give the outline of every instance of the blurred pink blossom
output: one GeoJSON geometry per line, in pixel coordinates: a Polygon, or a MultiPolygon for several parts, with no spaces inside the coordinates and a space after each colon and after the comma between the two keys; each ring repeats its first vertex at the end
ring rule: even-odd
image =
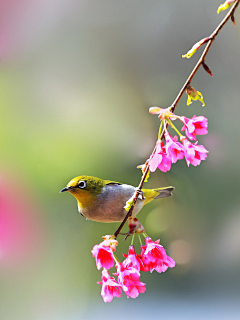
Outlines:
{"type": "Polygon", "coordinates": [[[121,263],[117,263],[116,267],[117,271],[116,275],[118,275],[118,282],[128,297],[134,298],[138,297],[139,293],[144,293],[146,290],[145,286],[146,284],[142,282],[139,281],[140,274],[138,270],[132,267],[130,268],[125,268],[121,263]]]}
{"type": "Polygon", "coordinates": [[[114,259],[113,252],[110,246],[106,245],[105,246],[105,241],[104,241],[98,245],[95,245],[91,251],[93,256],[96,260],[96,265],[98,270],[100,270],[102,267],[108,269],[108,270],[114,266],[114,259]]]}
{"type": "Polygon", "coordinates": [[[198,116],[197,118],[194,114],[193,118],[190,119],[183,116],[179,119],[184,123],[184,125],[181,130],[181,131],[185,131],[186,134],[189,139],[197,141],[196,140],[196,135],[204,135],[208,133],[207,126],[208,128],[208,119],[203,116],[198,116]]]}
{"type": "Polygon", "coordinates": [[[154,154],[150,157],[149,164],[149,168],[151,172],[154,172],[158,167],[161,171],[165,172],[169,171],[171,168],[171,161],[167,156],[163,146],[163,142],[160,140],[158,140],[156,144],[156,150],[154,154]]]}
{"type": "Polygon", "coordinates": [[[185,154],[184,153],[184,149],[182,144],[176,141],[178,140],[177,136],[173,137],[171,137],[169,133],[166,133],[165,136],[166,146],[165,144],[166,153],[167,157],[171,160],[172,163],[176,163],[178,159],[179,160],[183,159],[185,154]]]}
{"type": "Polygon", "coordinates": [[[124,254],[122,255],[126,258],[122,263],[124,267],[128,269],[129,268],[134,268],[139,271],[148,271],[149,269],[148,267],[144,265],[141,255],[135,253],[135,249],[133,245],[130,245],[129,248],[128,255],[124,254]]]}
{"type": "Polygon", "coordinates": [[[171,257],[167,256],[166,251],[163,247],[163,246],[159,245],[160,240],[156,240],[154,243],[150,237],[146,237],[148,238],[145,238],[146,245],[145,246],[141,246],[141,252],[144,264],[149,266],[150,267],[150,271],[151,273],[154,269],[155,270],[160,273],[165,272],[168,268],[169,267],[175,267],[175,262],[171,257]]]}
{"type": "Polygon", "coordinates": [[[111,302],[114,296],[115,297],[121,297],[122,294],[121,289],[121,285],[117,283],[114,277],[111,277],[106,269],[103,269],[102,272],[102,281],[97,283],[101,285],[102,285],[101,295],[103,298],[104,302],[111,302]]]}
{"type": "Polygon", "coordinates": [[[194,166],[200,165],[201,161],[206,159],[207,158],[207,154],[208,152],[203,145],[197,145],[197,142],[194,144],[188,141],[186,137],[182,136],[181,139],[182,142],[184,146],[185,152],[185,156],[188,167],[190,164],[190,163],[194,166]]]}

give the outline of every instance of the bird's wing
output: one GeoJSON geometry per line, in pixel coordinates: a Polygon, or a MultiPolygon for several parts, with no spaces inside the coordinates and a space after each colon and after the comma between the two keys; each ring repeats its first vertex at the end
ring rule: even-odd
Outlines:
{"type": "Polygon", "coordinates": [[[104,180],[106,186],[107,185],[122,185],[122,183],[117,182],[108,180],[104,180]]]}

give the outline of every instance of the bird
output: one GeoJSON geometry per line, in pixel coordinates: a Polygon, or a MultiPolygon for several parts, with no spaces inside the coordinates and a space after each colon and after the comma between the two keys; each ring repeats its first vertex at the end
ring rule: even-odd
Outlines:
{"type": "MultiPolygon", "coordinates": [[[[133,195],[136,190],[136,188],[130,185],[108,180],[104,180],[100,178],[84,175],[73,178],[60,192],[69,192],[76,198],[78,206],[78,210],[82,216],[90,220],[106,223],[118,222],[122,222],[128,212],[124,208],[125,204],[133,195]]],[[[172,196],[172,192],[175,188],[171,186],[170,187],[153,189],[142,189],[139,195],[132,213],[132,217],[136,216],[143,206],[155,199],[163,198],[172,196]]]]}

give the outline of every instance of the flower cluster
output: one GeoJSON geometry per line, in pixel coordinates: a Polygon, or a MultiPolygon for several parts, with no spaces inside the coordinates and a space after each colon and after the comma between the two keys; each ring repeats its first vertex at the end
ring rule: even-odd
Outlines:
{"type": "Polygon", "coordinates": [[[121,263],[116,257],[114,253],[117,243],[113,236],[106,236],[104,241],[98,245],[95,245],[91,251],[93,256],[96,260],[97,269],[103,268],[102,273],[102,281],[97,283],[102,285],[101,295],[103,298],[104,302],[111,302],[114,297],[121,297],[123,291],[127,297],[135,298],[138,297],[139,293],[144,293],[146,290],[145,283],[139,281],[140,275],[140,271],[151,271],[155,270],[159,273],[164,272],[170,267],[175,267],[175,261],[166,254],[166,250],[159,244],[160,240],[154,241],[149,237],[145,236],[145,241],[146,245],[140,245],[141,254],[136,254],[134,246],[130,244],[128,254],[123,254],[125,260],[121,263]],[[114,266],[114,263],[118,272],[112,274],[117,277],[117,281],[113,276],[110,276],[108,270],[114,266]]]}
{"type": "Polygon", "coordinates": [[[151,114],[159,114],[159,118],[162,120],[159,131],[159,138],[157,141],[154,151],[149,160],[149,168],[152,173],[158,168],[164,172],[170,171],[172,163],[175,163],[185,157],[188,167],[191,163],[194,166],[200,165],[201,161],[206,159],[208,152],[203,145],[198,145],[198,142],[196,140],[196,135],[204,135],[208,133],[207,129],[208,127],[208,121],[205,117],[201,116],[195,116],[195,115],[191,118],[181,117],[174,114],[170,111],[170,108],[166,109],[156,108],[158,107],[153,107],[149,110],[151,114]],[[172,123],[172,120],[175,120],[178,119],[184,124],[181,130],[185,132],[186,136],[183,136],[172,123]],[[180,137],[181,144],[176,136],[172,137],[169,133],[167,129],[167,123],[177,132],[180,137]],[[162,132],[165,140],[165,145],[161,139],[162,132]],[[187,137],[191,140],[195,140],[195,143],[191,143],[187,138],[187,137]]]}

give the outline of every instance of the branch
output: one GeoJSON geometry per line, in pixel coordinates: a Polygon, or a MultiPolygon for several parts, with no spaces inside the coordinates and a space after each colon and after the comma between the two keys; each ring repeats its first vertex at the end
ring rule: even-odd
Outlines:
{"type": "Polygon", "coordinates": [[[220,31],[229,19],[233,16],[236,9],[240,2],[240,0],[237,0],[236,2],[229,11],[228,13],[215,30],[209,37],[210,39],[203,53],[192,72],[191,73],[184,85],[180,91],[178,95],[171,106],[172,107],[172,111],[174,111],[178,103],[187,87],[189,86],[192,80],[200,66],[205,62],[205,59],[211,46],[213,43],[213,42],[220,31]]]}
{"type": "MultiPolygon", "coordinates": [[[[201,64],[207,72],[211,74],[210,70],[205,63],[205,59],[213,42],[220,31],[230,18],[235,23],[234,17],[234,13],[236,9],[240,2],[240,0],[236,0],[236,1],[231,8],[228,13],[215,30],[210,36],[207,44],[201,56],[196,65],[183,86],[180,91],[176,98],[170,107],[172,112],[174,111],[184,92],[187,89],[195,75],[201,64]]],[[[127,220],[132,214],[135,205],[144,183],[147,175],[149,171],[149,164],[147,159],[143,167],[143,174],[140,182],[133,196],[133,200],[134,204],[132,205],[130,209],[127,213],[123,221],[117,230],[114,235],[116,239],[127,220]]],[[[155,154],[156,147],[155,147],[151,155],[155,154]]],[[[161,140],[164,135],[164,129],[161,135],[161,140]]]]}

